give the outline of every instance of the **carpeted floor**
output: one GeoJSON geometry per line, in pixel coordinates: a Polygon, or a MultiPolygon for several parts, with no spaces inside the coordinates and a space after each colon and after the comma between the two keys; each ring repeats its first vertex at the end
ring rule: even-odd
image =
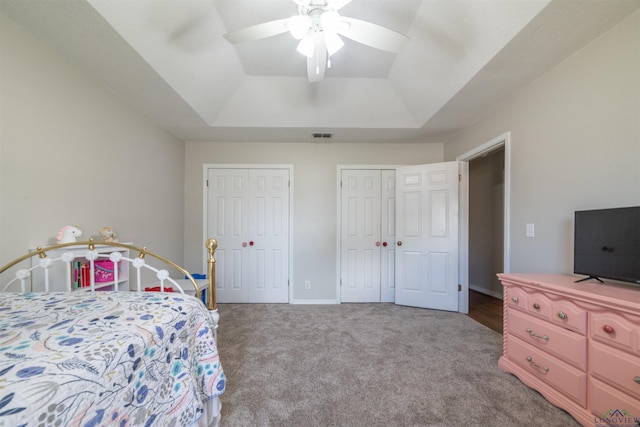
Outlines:
{"type": "Polygon", "coordinates": [[[502,336],[462,314],[398,306],[389,304],[293,305],[244,304],[221,304],[218,342],[222,364],[228,379],[226,392],[222,397],[222,426],[372,426],[525,426],[566,427],[579,425],[568,414],[547,402],[541,395],[525,386],[515,377],[500,370],[496,364],[502,351],[502,336]]]}

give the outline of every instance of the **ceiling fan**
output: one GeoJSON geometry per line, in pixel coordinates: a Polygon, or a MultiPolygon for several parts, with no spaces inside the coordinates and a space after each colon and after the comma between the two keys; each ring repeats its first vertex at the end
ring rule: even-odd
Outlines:
{"type": "Polygon", "coordinates": [[[288,18],[266,22],[224,34],[224,38],[233,44],[253,41],[288,32],[296,39],[300,41],[297,50],[307,57],[307,74],[310,82],[320,81],[324,77],[325,69],[331,67],[331,56],[344,45],[340,35],[368,46],[393,53],[397,53],[405,46],[409,39],[405,35],[373,23],[339,15],[338,11],[352,0],[292,0],[298,7],[298,14],[288,18]]]}

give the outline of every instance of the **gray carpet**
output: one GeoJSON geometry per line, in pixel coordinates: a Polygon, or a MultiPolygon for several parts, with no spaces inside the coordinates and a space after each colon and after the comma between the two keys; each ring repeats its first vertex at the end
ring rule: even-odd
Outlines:
{"type": "Polygon", "coordinates": [[[412,308],[385,304],[298,305],[241,304],[220,304],[220,324],[218,341],[221,361],[228,379],[226,392],[222,397],[222,426],[498,426],[578,426],[577,422],[566,413],[547,402],[541,395],[525,386],[514,377],[501,371],[496,364],[502,351],[502,336],[462,314],[412,308]]]}

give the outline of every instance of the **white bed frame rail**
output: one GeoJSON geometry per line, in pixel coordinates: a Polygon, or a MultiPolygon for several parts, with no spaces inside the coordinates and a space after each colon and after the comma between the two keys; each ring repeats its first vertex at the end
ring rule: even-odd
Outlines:
{"type": "MultiPolygon", "coordinates": [[[[160,292],[165,292],[165,287],[174,286],[181,293],[185,293],[184,289],[175,279],[171,278],[168,270],[164,268],[158,268],[146,262],[145,257],[152,257],[179,272],[194,287],[196,298],[201,299],[202,291],[191,274],[179,265],[161,256],[150,251],[145,247],[137,247],[126,243],[97,241],[90,239],[89,241],[65,243],[39,248],[9,263],[0,269],[0,274],[28,259],[38,255],[40,259],[38,263],[33,262],[31,268],[23,268],[16,271],[15,276],[2,287],[0,291],[4,292],[15,283],[19,281],[21,293],[28,292],[31,283],[29,279],[34,269],[42,269],[44,273],[44,292],[50,292],[49,268],[56,263],[65,263],[67,291],[96,291],[95,270],[95,261],[102,259],[109,259],[114,265],[113,291],[118,291],[118,282],[121,271],[120,262],[124,261],[129,263],[135,270],[134,290],[139,292],[144,291],[145,286],[142,282],[142,271],[146,269],[154,272],[159,282],[160,292]],[[73,262],[78,256],[88,260],[90,265],[90,287],[72,289],[73,262]],[[129,249],[131,256],[137,252],[137,257],[126,257],[119,251],[115,250],[111,252],[96,251],[96,245],[129,249]],[[56,258],[47,255],[54,250],[59,254],[59,250],[64,248],[74,249],[62,253],[56,258]],[[83,252],[78,252],[84,247],[88,248],[83,252]]],[[[217,313],[215,269],[216,265],[215,254],[218,242],[214,239],[208,239],[205,245],[208,252],[208,260],[206,298],[205,306],[209,309],[217,313]]],[[[103,285],[99,283],[98,288],[103,285]]]]}

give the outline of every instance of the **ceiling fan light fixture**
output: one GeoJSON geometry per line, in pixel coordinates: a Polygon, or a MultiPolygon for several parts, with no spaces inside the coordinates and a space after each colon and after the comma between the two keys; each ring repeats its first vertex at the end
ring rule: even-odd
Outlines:
{"type": "Polygon", "coordinates": [[[324,32],[324,38],[325,44],[329,55],[331,56],[344,46],[344,42],[336,33],[332,32],[324,32]]]}
{"type": "Polygon", "coordinates": [[[314,30],[308,30],[306,34],[299,43],[297,47],[297,51],[306,56],[310,58],[314,56],[315,47],[316,43],[316,36],[314,30]]]}
{"type": "Polygon", "coordinates": [[[312,18],[307,15],[296,15],[289,18],[287,25],[290,33],[295,39],[300,40],[304,38],[310,28],[312,24],[312,18]]]}
{"type": "Polygon", "coordinates": [[[336,33],[341,29],[341,22],[340,15],[335,11],[330,10],[322,13],[320,17],[320,21],[323,31],[327,32],[336,33]]]}

